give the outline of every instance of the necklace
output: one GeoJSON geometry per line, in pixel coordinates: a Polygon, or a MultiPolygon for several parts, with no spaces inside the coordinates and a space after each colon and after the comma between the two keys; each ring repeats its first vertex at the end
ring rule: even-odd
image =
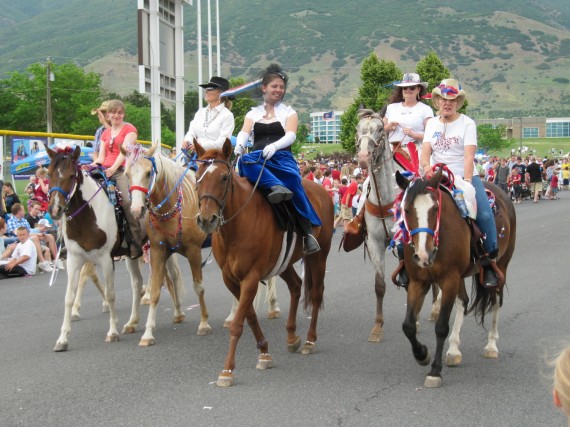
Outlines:
{"type": "Polygon", "coordinates": [[[204,123],[204,129],[208,129],[207,128],[211,122],[213,122],[219,113],[219,111],[215,109],[215,108],[211,110],[208,108],[206,108],[206,113],[204,123]],[[210,116],[211,111],[214,112],[216,113],[214,115],[212,112],[212,116],[210,116]]]}

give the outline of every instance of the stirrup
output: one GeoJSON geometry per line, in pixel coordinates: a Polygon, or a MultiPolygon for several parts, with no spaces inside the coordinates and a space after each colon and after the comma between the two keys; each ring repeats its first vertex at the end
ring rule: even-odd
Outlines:
{"type": "Polygon", "coordinates": [[[307,255],[320,251],[320,246],[318,242],[315,237],[311,234],[307,234],[309,235],[303,237],[303,245],[304,255],[307,255]]]}
{"type": "Polygon", "coordinates": [[[409,283],[409,279],[406,271],[405,268],[404,260],[400,259],[398,266],[392,274],[392,281],[396,286],[401,287],[407,288],[407,287],[409,283]]]}

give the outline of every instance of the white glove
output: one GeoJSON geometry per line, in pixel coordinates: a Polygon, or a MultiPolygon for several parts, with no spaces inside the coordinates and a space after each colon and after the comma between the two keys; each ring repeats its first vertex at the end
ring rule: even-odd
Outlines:
{"type": "Polygon", "coordinates": [[[268,160],[274,155],[277,150],[276,146],[273,144],[268,144],[263,150],[263,157],[267,160],[268,160]]]}
{"type": "Polygon", "coordinates": [[[243,155],[244,151],[245,151],[245,147],[243,145],[237,144],[236,145],[234,149],[234,154],[237,156],[243,155]]]}
{"type": "Polygon", "coordinates": [[[243,131],[240,131],[237,136],[236,141],[236,145],[234,150],[234,154],[237,155],[242,155],[245,151],[245,145],[249,139],[249,134],[243,131]]]}

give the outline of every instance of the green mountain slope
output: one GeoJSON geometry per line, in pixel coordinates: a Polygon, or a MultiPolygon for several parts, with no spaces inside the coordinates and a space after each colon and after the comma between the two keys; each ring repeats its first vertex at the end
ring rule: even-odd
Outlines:
{"type": "MultiPolygon", "coordinates": [[[[223,75],[252,78],[267,64],[274,61],[282,63],[291,75],[290,97],[300,111],[344,108],[350,103],[359,84],[359,76],[361,60],[373,51],[381,58],[393,60],[402,71],[414,70],[416,61],[433,49],[455,76],[463,81],[470,98],[470,111],[480,116],[557,115],[569,115],[570,85],[567,75],[570,64],[570,11],[565,0],[512,0],[501,6],[494,0],[422,0],[403,2],[391,0],[266,1],[225,0],[220,3],[223,75]]],[[[136,45],[136,2],[105,0],[18,0],[0,0],[0,79],[9,71],[24,69],[29,63],[43,61],[49,55],[58,63],[73,61],[101,73],[109,90],[127,92],[137,88],[136,45]]],[[[196,43],[196,9],[185,5],[186,75],[189,86],[195,87],[198,78],[195,63],[196,43]]],[[[206,14],[206,3],[202,2],[204,18],[206,14]]]]}

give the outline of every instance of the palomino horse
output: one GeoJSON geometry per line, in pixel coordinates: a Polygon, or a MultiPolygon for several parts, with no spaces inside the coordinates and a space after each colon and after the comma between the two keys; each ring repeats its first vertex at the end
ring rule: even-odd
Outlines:
{"type": "MultiPolygon", "coordinates": [[[[278,275],[286,282],[291,296],[291,303],[286,327],[288,350],[295,353],[302,343],[296,333],[296,319],[302,284],[293,264],[304,256],[302,239],[294,233],[290,236],[279,227],[270,205],[259,191],[246,179],[238,176],[229,160],[232,153],[231,141],[226,140],[221,150],[205,150],[196,142],[195,147],[198,155],[197,190],[200,202],[198,223],[206,232],[213,233],[213,254],[222,271],[223,280],[228,288],[239,301],[238,308],[230,327],[230,341],[229,350],[217,382],[218,386],[232,386],[234,381],[235,356],[238,343],[243,331],[243,325],[246,318],[255,338],[260,353],[257,365],[258,370],[273,367],[273,360],[269,352],[268,342],[262,332],[252,304],[260,281],[278,275]],[[293,247],[288,246],[289,236],[293,247]]],[[[316,350],[318,314],[323,301],[324,281],[327,255],[330,249],[333,227],[333,207],[331,199],[322,186],[304,179],[303,185],[310,201],[322,221],[322,227],[312,229],[321,249],[317,252],[304,257],[304,298],[305,308],[312,306],[310,327],[301,352],[308,355],[316,350]]]]}
{"type": "MultiPolygon", "coordinates": [[[[367,109],[361,109],[358,116],[359,120],[356,130],[357,134],[356,148],[359,160],[367,163],[370,176],[370,190],[365,201],[365,219],[368,238],[367,243],[371,259],[376,271],[375,277],[376,313],[375,323],[369,335],[368,342],[381,342],[384,334],[383,299],[386,291],[385,272],[385,258],[386,250],[394,233],[392,229],[393,225],[391,209],[398,192],[395,176],[397,166],[393,159],[382,119],[379,114],[367,109]]],[[[439,302],[437,298],[437,284],[432,286],[433,296],[433,302],[430,320],[436,320],[439,312],[439,302]]]]}
{"type": "MultiPolygon", "coordinates": [[[[471,231],[469,224],[462,218],[451,194],[439,187],[442,177],[442,168],[429,180],[416,179],[413,184],[397,172],[396,177],[398,184],[405,192],[401,205],[403,221],[410,239],[404,250],[406,268],[410,278],[407,297],[407,310],[402,329],[410,341],[415,359],[423,366],[431,362],[428,348],[417,340],[415,324],[416,318],[431,283],[435,281],[440,285],[442,296],[440,314],[435,326],[437,345],[433,363],[425,382],[425,387],[440,387],[442,383],[441,375],[443,346],[449,332],[449,321],[453,306],[457,298],[456,316],[446,360],[448,366],[458,366],[462,357],[459,348],[459,334],[466,312],[474,312],[483,322],[485,313],[492,310],[493,319],[483,356],[490,358],[499,357],[496,342],[498,338],[497,322],[503,299],[503,283],[494,288],[486,288],[480,282],[478,268],[473,264],[471,231]],[[468,298],[464,278],[473,275],[473,290],[474,300],[467,311],[468,298]]],[[[498,187],[485,182],[486,187],[492,190],[496,198],[496,210],[495,217],[499,248],[497,266],[506,278],[508,264],[514,251],[516,236],[516,217],[514,207],[508,196],[498,187]]]]}
{"type": "MultiPolygon", "coordinates": [[[[113,206],[98,183],[82,171],[79,164],[80,148],[76,147],[72,152],[68,149],[56,151],[46,148],[51,161],[48,171],[50,176],[49,211],[54,220],[62,219],[62,233],[68,253],[67,262],[68,279],[65,300],[65,308],[63,324],[54,351],[64,351],[68,349],[68,341],[71,328],[71,314],[77,290],[80,271],[86,262],[101,266],[105,283],[104,298],[109,306],[110,320],[110,327],[105,339],[108,343],[118,341],[117,318],[115,307],[114,274],[113,256],[129,254],[127,248],[122,247],[113,206]]],[[[137,260],[127,259],[127,267],[130,274],[133,293],[130,319],[123,329],[123,333],[133,333],[139,319],[139,307],[142,284],[142,277],[137,260]]],[[[175,259],[168,266],[169,273],[173,277],[181,275],[175,259]]],[[[182,313],[177,293],[173,293],[176,317],[182,313]]]]}
{"type": "MultiPolygon", "coordinates": [[[[139,345],[144,346],[154,345],[155,341],[153,333],[156,326],[156,316],[161,287],[165,276],[165,263],[176,252],[186,257],[190,265],[193,279],[193,287],[198,298],[201,310],[201,317],[197,334],[203,336],[211,333],[211,328],[208,322],[208,312],[205,302],[202,281],[202,263],[201,246],[207,236],[198,226],[195,219],[198,213],[198,199],[196,193],[194,175],[188,172],[182,166],[163,155],[156,149],[160,146],[156,142],[148,151],[144,150],[141,146],[137,146],[127,154],[122,146],[121,151],[127,158],[126,174],[129,178],[132,199],[131,210],[135,218],[140,218],[148,208],[147,233],[151,244],[150,257],[150,305],[145,333],[141,338],[139,345]]],[[[182,290],[183,285],[179,283],[175,287],[182,290]]]]}

